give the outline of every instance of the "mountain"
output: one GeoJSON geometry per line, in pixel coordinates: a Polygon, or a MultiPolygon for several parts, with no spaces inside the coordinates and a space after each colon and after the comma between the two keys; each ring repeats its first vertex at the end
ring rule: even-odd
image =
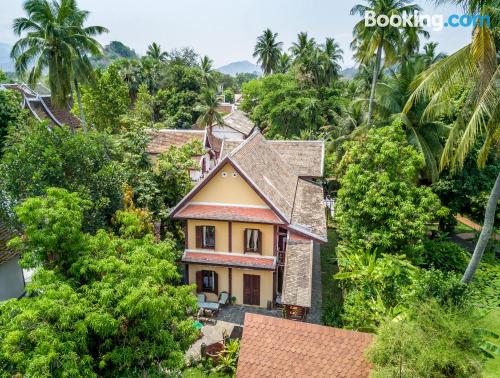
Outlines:
{"type": "Polygon", "coordinates": [[[343,69],[340,74],[342,77],[347,79],[351,79],[356,75],[357,71],[358,70],[354,67],[350,67],[350,68],[343,69]]]}
{"type": "Polygon", "coordinates": [[[261,71],[259,67],[246,60],[243,61],[233,62],[218,68],[216,70],[222,73],[234,76],[239,73],[256,73],[260,75],[261,71]]]}
{"type": "Polygon", "coordinates": [[[121,58],[134,59],[138,59],[138,56],[135,51],[121,42],[117,41],[112,41],[110,44],[105,46],[103,50],[103,56],[95,58],[91,58],[92,64],[97,67],[104,68],[110,65],[113,61],[121,58]]]}
{"type": "Polygon", "coordinates": [[[14,72],[14,63],[11,59],[10,57],[10,53],[12,46],[9,45],[5,43],[0,43],[0,69],[4,71],[5,72],[14,72]]]}

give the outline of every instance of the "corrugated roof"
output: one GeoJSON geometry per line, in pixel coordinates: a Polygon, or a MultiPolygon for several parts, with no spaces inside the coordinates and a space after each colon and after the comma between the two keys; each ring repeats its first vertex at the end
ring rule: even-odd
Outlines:
{"type": "Polygon", "coordinates": [[[271,317],[257,314],[246,313],[239,355],[236,377],[241,378],[260,377],[322,377],[363,378],[369,376],[371,366],[365,358],[364,353],[373,340],[373,335],[365,333],[271,317]]]}
{"type": "Polygon", "coordinates": [[[310,240],[292,240],[288,238],[284,274],[282,304],[305,307],[311,307],[312,279],[313,249],[313,242],[310,240]]]}

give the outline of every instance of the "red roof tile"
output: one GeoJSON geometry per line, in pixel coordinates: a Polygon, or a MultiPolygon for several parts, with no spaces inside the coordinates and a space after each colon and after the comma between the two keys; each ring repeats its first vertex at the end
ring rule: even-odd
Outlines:
{"type": "Polygon", "coordinates": [[[262,223],[281,224],[283,223],[271,209],[234,206],[204,205],[190,204],[175,215],[175,218],[207,219],[214,220],[221,220],[238,221],[262,223]]]}
{"type": "Polygon", "coordinates": [[[182,258],[182,262],[214,265],[233,266],[248,268],[274,270],[276,266],[276,261],[275,257],[271,257],[255,256],[227,253],[203,252],[199,252],[185,251],[182,258]]]}
{"type": "Polygon", "coordinates": [[[372,341],[373,335],[359,332],[271,317],[256,314],[246,313],[236,376],[240,378],[255,377],[341,377],[345,378],[368,377],[371,367],[364,357],[364,352],[372,341]]]}

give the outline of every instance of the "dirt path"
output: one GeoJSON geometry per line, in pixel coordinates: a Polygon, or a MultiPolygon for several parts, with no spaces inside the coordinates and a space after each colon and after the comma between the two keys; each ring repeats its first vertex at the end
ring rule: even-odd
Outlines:
{"type": "MultiPolygon", "coordinates": [[[[481,231],[482,227],[482,226],[467,218],[463,217],[463,216],[459,214],[455,216],[455,219],[459,222],[479,232],[481,231]]],[[[500,241],[500,235],[493,232],[490,238],[500,241]]]]}

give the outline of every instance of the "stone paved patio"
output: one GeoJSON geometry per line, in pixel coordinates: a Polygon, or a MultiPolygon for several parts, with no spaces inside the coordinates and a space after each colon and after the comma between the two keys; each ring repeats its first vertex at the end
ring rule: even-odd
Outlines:
{"type": "Polygon", "coordinates": [[[221,309],[217,316],[217,320],[219,321],[227,322],[242,326],[244,321],[245,314],[246,312],[276,317],[282,317],[282,309],[277,309],[269,310],[262,308],[246,306],[236,305],[232,305],[221,309]]]}

